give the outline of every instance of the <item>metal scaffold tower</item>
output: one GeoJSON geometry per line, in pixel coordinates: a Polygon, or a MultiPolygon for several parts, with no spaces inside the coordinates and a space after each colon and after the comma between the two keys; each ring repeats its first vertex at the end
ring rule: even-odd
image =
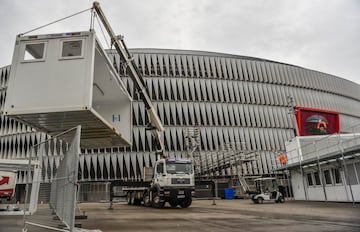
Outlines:
{"type": "Polygon", "coordinates": [[[246,144],[241,142],[233,143],[229,143],[222,145],[218,151],[201,152],[201,138],[200,129],[191,127],[184,130],[185,145],[188,157],[192,159],[194,164],[195,174],[198,179],[223,179],[229,180],[229,184],[243,194],[249,189],[249,186],[245,179],[251,179],[259,177],[258,174],[258,156],[256,151],[248,150],[246,144]]]}
{"type": "Polygon", "coordinates": [[[198,128],[188,128],[184,130],[185,140],[185,145],[187,152],[187,156],[193,160],[194,166],[195,175],[197,176],[201,175],[201,174],[203,170],[202,166],[202,162],[200,152],[201,145],[200,138],[200,129],[198,128]]]}

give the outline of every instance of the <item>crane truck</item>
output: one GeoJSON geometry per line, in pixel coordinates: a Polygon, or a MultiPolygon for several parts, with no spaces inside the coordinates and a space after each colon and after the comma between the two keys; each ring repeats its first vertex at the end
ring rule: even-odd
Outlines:
{"type": "Polygon", "coordinates": [[[128,204],[135,205],[143,203],[144,206],[150,206],[162,208],[167,201],[173,207],[179,205],[183,208],[189,207],[192,202],[192,197],[195,192],[195,183],[193,163],[191,159],[178,159],[167,157],[164,153],[164,145],[161,139],[161,134],[164,130],[163,126],[156,112],[152,103],[146,87],[145,82],[132,57],[124,41],[123,36],[115,35],[98,2],[94,2],[92,8],[96,13],[109,35],[112,44],[119,55],[122,63],[126,68],[128,74],[134,83],[134,85],[146,107],[150,121],[149,127],[157,143],[157,149],[156,153],[158,158],[153,168],[144,168],[144,174],[141,181],[120,180],[111,182],[110,195],[110,201],[112,206],[112,201],[115,196],[114,191],[114,186],[121,186],[122,190],[126,192],[126,197],[128,204]]]}

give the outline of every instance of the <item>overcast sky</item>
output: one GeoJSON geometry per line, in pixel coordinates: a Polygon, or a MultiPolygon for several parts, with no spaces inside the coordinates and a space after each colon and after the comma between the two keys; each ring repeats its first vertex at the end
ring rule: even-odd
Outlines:
{"type": "MultiPolygon", "coordinates": [[[[205,0],[99,0],[101,6],[116,33],[124,35],[126,44],[130,48],[162,48],[209,51],[256,57],[292,64],[338,76],[356,82],[360,85],[360,0],[205,0]]],[[[0,0],[0,20],[2,27],[0,37],[0,67],[10,64],[16,35],[91,7],[93,1],[87,0],[0,0]]],[[[83,14],[32,33],[41,34],[76,31],[89,29],[90,21],[90,12],[83,14]]]]}

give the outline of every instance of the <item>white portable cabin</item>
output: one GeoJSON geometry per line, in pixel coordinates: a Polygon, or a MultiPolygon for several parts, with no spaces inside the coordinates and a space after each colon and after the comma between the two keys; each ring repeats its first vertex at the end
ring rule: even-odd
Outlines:
{"type": "Polygon", "coordinates": [[[54,135],[78,125],[82,125],[81,142],[81,148],[124,146],[131,145],[132,135],[132,100],[125,87],[112,65],[106,53],[99,43],[94,31],[66,33],[42,35],[22,36],[17,37],[14,51],[4,111],[7,116],[15,118],[49,134],[54,135]]]}
{"type": "Polygon", "coordinates": [[[290,141],[286,142],[286,153],[288,156],[288,163],[277,170],[289,170],[291,178],[292,188],[295,200],[326,201],[353,202],[360,202],[360,133],[350,133],[348,134],[316,135],[317,136],[298,136],[290,141]]]}

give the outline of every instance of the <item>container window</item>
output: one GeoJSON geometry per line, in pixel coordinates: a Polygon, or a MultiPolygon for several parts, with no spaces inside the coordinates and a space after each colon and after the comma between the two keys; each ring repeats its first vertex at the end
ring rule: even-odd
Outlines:
{"type": "Polygon", "coordinates": [[[313,186],[314,185],[313,182],[312,175],[313,174],[309,173],[307,175],[308,186],[313,186]]]}
{"type": "Polygon", "coordinates": [[[325,183],[328,184],[332,184],[331,175],[330,174],[330,170],[324,170],[325,183]]]}
{"type": "Polygon", "coordinates": [[[354,164],[352,163],[347,165],[347,172],[348,170],[347,176],[348,174],[347,184],[352,185],[357,185],[358,183],[356,175],[356,170],[355,172],[354,164]]]}
{"type": "Polygon", "coordinates": [[[82,47],[83,41],[81,40],[74,40],[70,41],[63,41],[62,46],[61,58],[74,58],[81,57],[82,55],[82,47]]]}
{"type": "Polygon", "coordinates": [[[319,176],[319,172],[314,172],[315,182],[316,185],[321,185],[320,177],[319,176]]]}
{"type": "Polygon", "coordinates": [[[31,61],[42,60],[44,59],[45,43],[37,43],[33,44],[26,44],[25,46],[24,61],[31,61]]]}
{"type": "Polygon", "coordinates": [[[157,170],[156,170],[158,174],[160,174],[164,173],[164,163],[159,163],[157,167],[157,170]]]}
{"type": "Polygon", "coordinates": [[[342,179],[340,174],[339,169],[332,169],[332,172],[333,178],[335,182],[335,184],[340,184],[342,183],[342,179]]]}
{"type": "Polygon", "coordinates": [[[356,162],[358,163],[355,163],[355,166],[356,170],[359,183],[360,183],[360,162],[356,162]]]}

